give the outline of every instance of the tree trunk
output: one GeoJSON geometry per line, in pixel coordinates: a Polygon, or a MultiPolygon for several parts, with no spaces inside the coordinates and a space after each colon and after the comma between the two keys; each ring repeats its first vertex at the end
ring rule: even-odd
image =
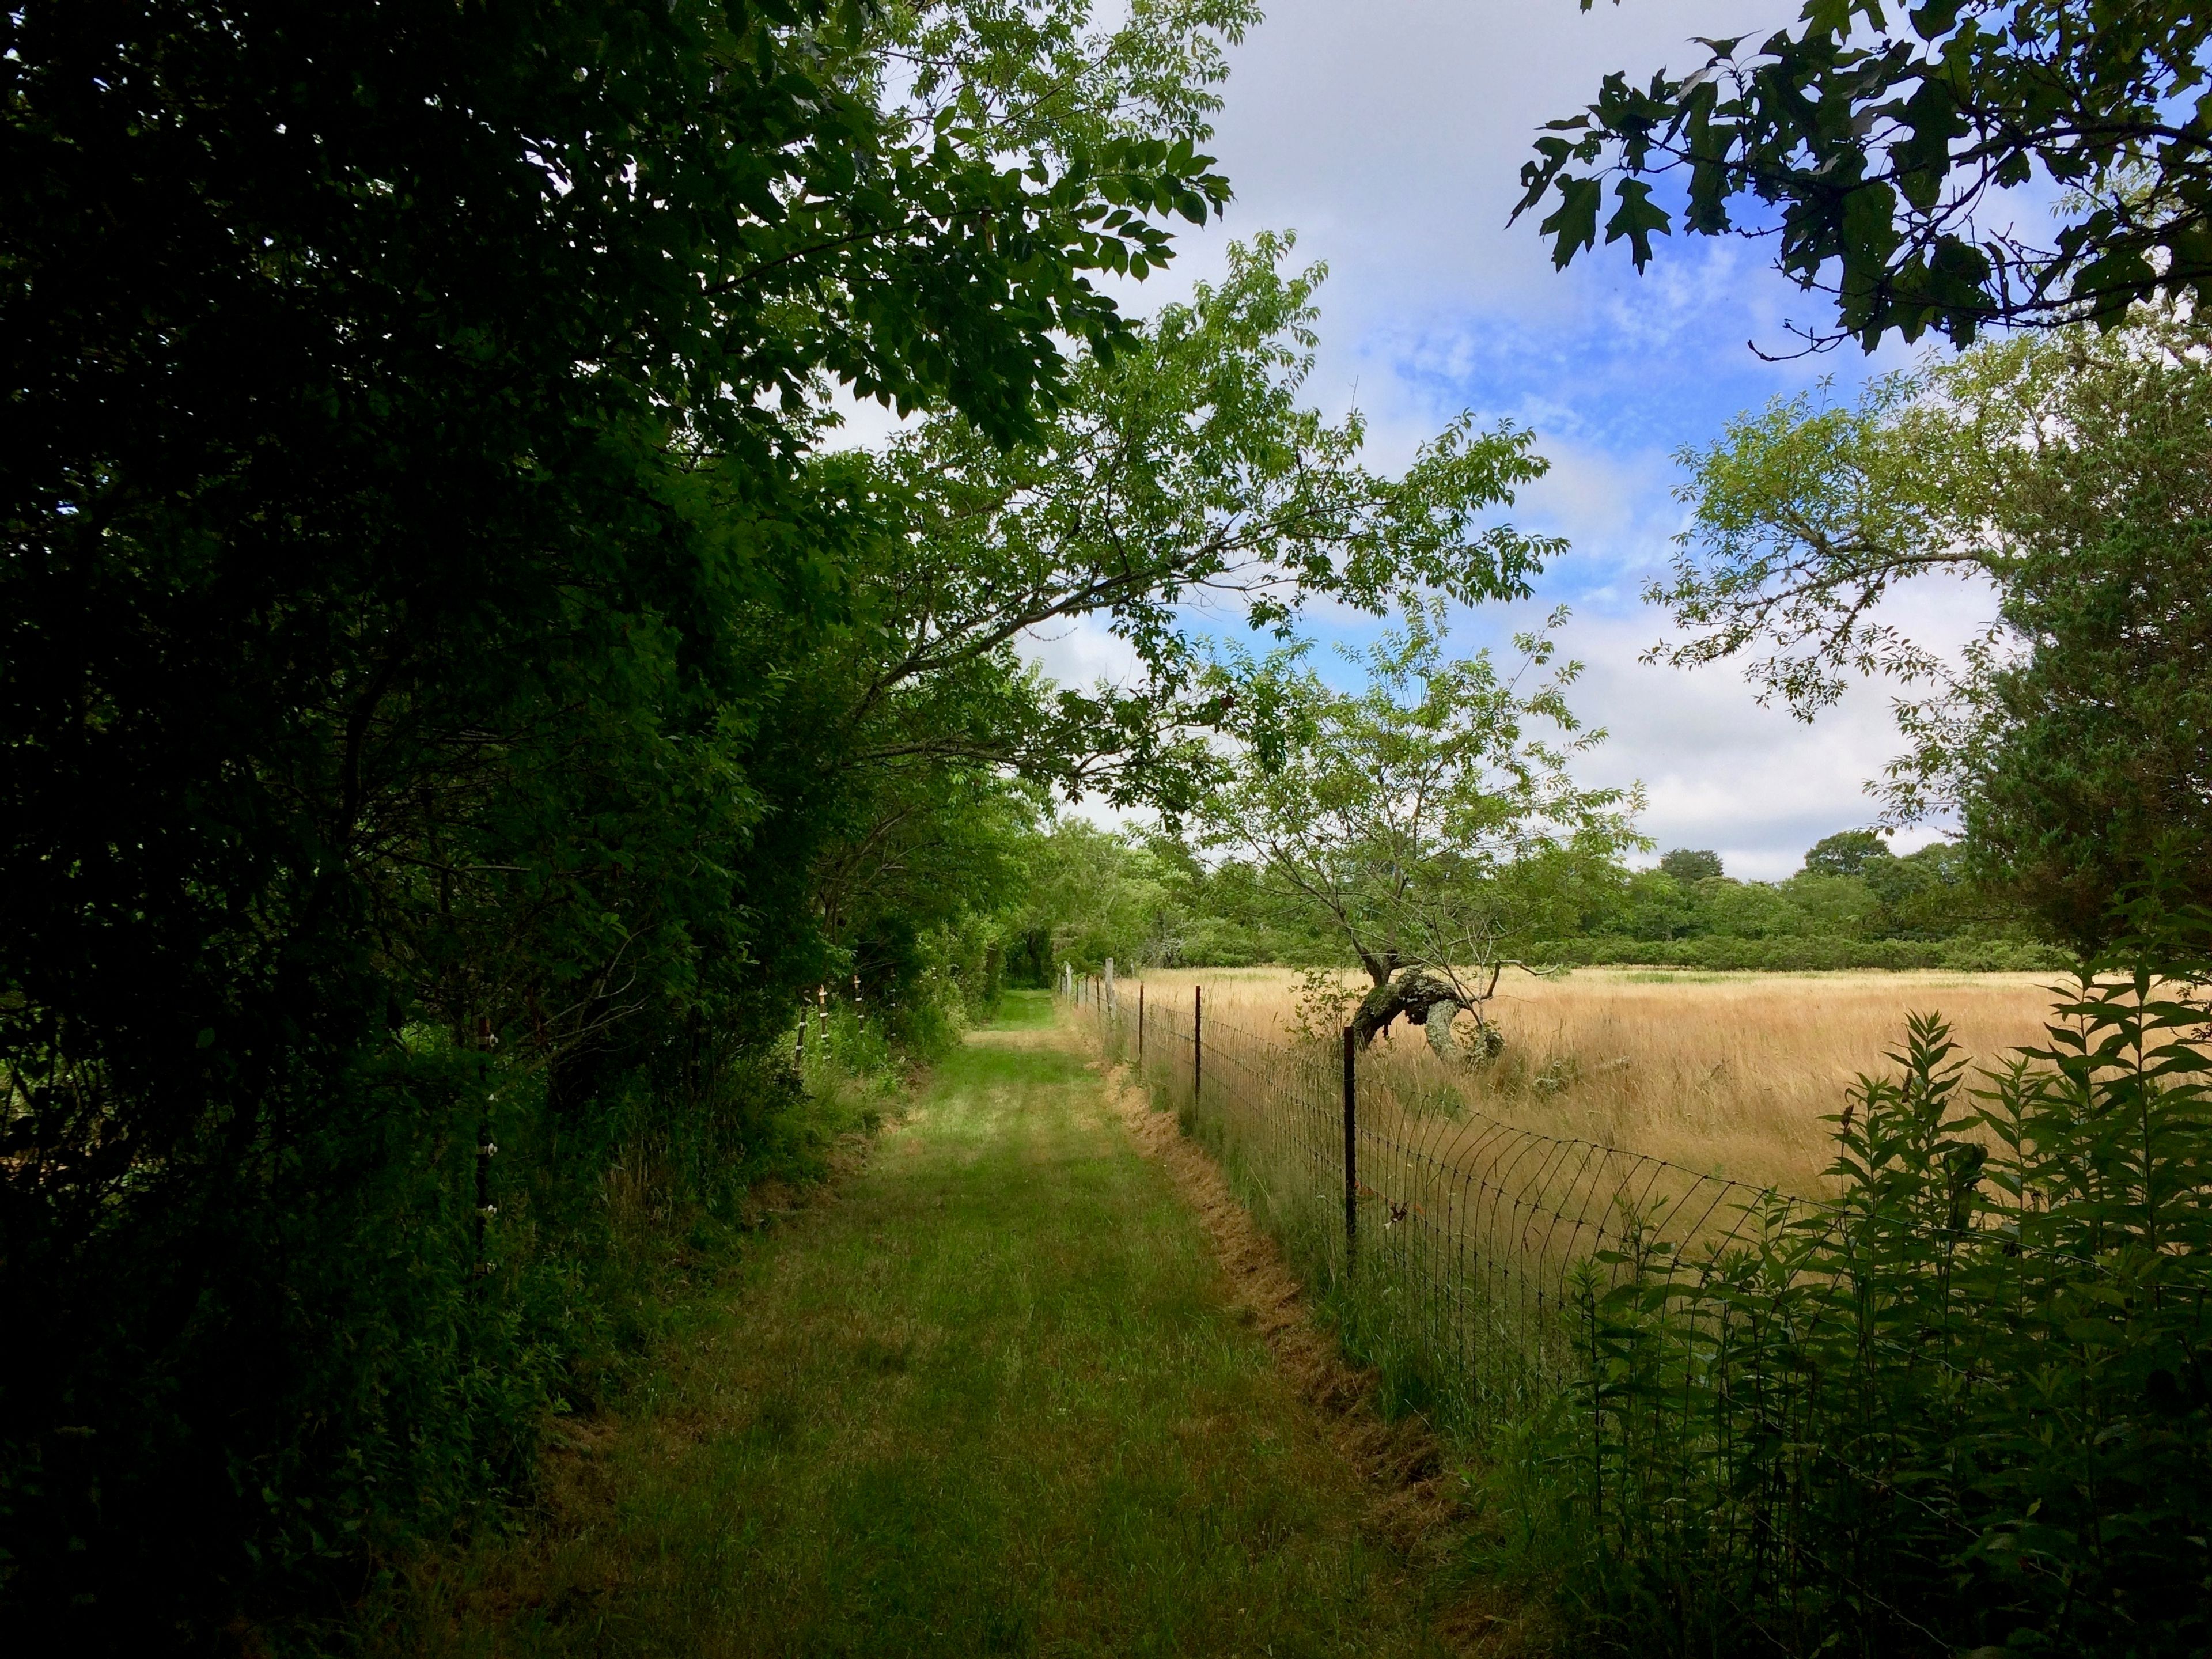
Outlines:
{"type": "Polygon", "coordinates": [[[1364,999],[1354,1013],[1351,1024],[1359,1044],[1364,1049],[1401,1014],[1412,1024],[1425,1025],[1432,1009],[1443,1003],[1456,1008],[1459,996],[1446,982],[1425,972],[1410,972],[1394,984],[1383,980],[1364,999]]]}

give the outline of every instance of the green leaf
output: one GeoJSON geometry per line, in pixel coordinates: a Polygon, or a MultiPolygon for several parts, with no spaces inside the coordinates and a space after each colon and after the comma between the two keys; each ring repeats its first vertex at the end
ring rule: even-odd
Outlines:
{"type": "Polygon", "coordinates": [[[1650,236],[1652,232],[1667,233],[1672,228],[1669,215],[1650,200],[1650,185],[1641,179],[1626,179],[1616,181],[1615,192],[1618,207],[1605,228],[1607,245],[1626,236],[1631,240],[1632,260],[1639,272],[1647,265],[1652,255],[1650,236]]]}
{"type": "Polygon", "coordinates": [[[1601,184],[1597,179],[1561,178],[1557,185],[1560,203],[1552,214],[1540,223],[1540,232],[1555,236],[1553,257],[1555,268],[1565,268],[1578,252],[1595,244],[1596,218],[1601,198],[1601,184]]]}

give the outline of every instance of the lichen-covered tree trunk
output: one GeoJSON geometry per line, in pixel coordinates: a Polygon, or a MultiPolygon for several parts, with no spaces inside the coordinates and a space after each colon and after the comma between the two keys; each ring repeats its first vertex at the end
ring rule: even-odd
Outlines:
{"type": "Polygon", "coordinates": [[[1462,1005],[1460,994],[1441,979],[1424,971],[1412,970],[1394,980],[1385,978],[1360,1001],[1351,1023],[1358,1042],[1364,1049],[1395,1019],[1402,1016],[1411,1024],[1425,1025],[1432,1010],[1442,1005],[1455,1011],[1462,1005]]]}

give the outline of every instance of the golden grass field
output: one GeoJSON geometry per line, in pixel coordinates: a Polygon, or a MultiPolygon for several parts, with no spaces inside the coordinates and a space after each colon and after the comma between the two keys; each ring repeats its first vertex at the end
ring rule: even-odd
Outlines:
{"type": "MultiPolygon", "coordinates": [[[[1399,1025],[1369,1059],[1401,1082],[1401,1098],[1455,1089],[1473,1109],[1540,1133],[1587,1139],[1667,1159],[1701,1172],[1813,1196],[1832,1154],[1826,1115],[1838,1112],[1857,1075],[1894,1070],[1887,1054],[1901,1047],[1908,1013],[1940,1011],[1966,1056],[1993,1065],[2014,1046],[2038,1042],[2052,1000],[2053,975],[1922,973],[1712,974],[1626,969],[1582,969],[1558,980],[1509,975],[1492,1005],[1509,1046],[1498,1060],[1480,1067],[1449,1067],[1431,1054],[1419,1032],[1399,1025]]],[[[1302,976],[1287,969],[1147,970],[1146,995],[1188,1012],[1194,983],[1206,987],[1207,1018],[1291,1042],[1302,976]]]]}

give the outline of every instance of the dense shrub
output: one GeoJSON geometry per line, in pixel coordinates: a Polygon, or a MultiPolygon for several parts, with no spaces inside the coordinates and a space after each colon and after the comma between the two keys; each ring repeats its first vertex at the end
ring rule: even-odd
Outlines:
{"type": "MultiPolygon", "coordinates": [[[[918,540],[862,458],[816,453],[820,385],[965,418],[987,449],[1036,433],[1077,343],[1128,336],[1085,271],[1165,258],[1164,214],[1202,215],[1227,189],[1192,149],[1203,94],[1168,112],[1090,72],[1104,46],[1050,25],[998,30],[977,74],[1080,82],[1011,148],[878,97],[886,9],[724,0],[33,0],[6,14],[0,326],[12,417],[0,484],[0,1631],[27,1651],[148,1651],[210,1639],[246,1610],[342,1595],[378,1541],[451,1527],[520,1487],[538,1414],[586,1394],[639,1336],[643,1279],[761,1171],[804,1169],[824,1131],[787,1074],[799,995],[857,971],[927,1039],[944,1012],[914,934],[961,908],[961,871],[912,858],[958,817],[989,823],[997,769],[1042,719],[1041,687],[989,648],[898,678],[915,616],[942,641],[947,607],[910,592],[918,540]],[[880,880],[831,902],[830,854],[880,880]],[[1140,207],[1102,227],[1106,189],[1140,207]]],[[[1233,5],[1143,32],[1142,75],[1172,102],[1175,85],[1233,5]]]]}
{"type": "Polygon", "coordinates": [[[1833,1204],[1774,1209],[1755,1245],[1695,1260],[1633,1223],[1611,1288],[1589,1273],[1575,1320],[1592,1363],[1573,1382],[1574,1412],[1556,1450],[1572,1467],[1577,1520],[1599,1542],[1589,1601],[1631,1650],[1909,1652],[2203,1653],[2212,1634],[2212,1104],[2203,1011],[2142,971],[2118,982],[2082,981],[2038,1048],[1971,1090],[1939,1018],[1915,1018],[1895,1076],[1863,1080],[1839,1118],[1833,1204]]]}
{"type": "Polygon", "coordinates": [[[1863,939],[1810,937],[1745,938],[1714,936],[1667,939],[1640,939],[1613,936],[1550,940],[1532,948],[1531,960],[1580,966],[1634,965],[1698,969],[1783,972],[1858,969],[2041,972],[2066,970],[2071,958],[2057,947],[2023,941],[1964,938],[1929,940],[1863,939]]]}

